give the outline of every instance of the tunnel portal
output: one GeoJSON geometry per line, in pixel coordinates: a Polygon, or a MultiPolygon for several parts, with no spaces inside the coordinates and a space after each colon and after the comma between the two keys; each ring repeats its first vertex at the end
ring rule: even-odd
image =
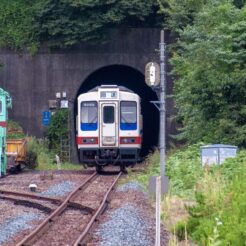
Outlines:
{"type": "MultiPolygon", "coordinates": [[[[80,94],[85,93],[97,86],[104,85],[115,85],[124,86],[129,89],[133,91],[140,96],[141,100],[141,107],[143,118],[143,141],[142,145],[141,156],[145,156],[152,150],[156,147],[158,143],[159,127],[159,113],[156,107],[149,101],[156,101],[157,97],[156,93],[149,87],[145,83],[143,74],[137,70],[133,68],[127,66],[121,65],[113,65],[104,67],[97,70],[88,76],[82,84],[78,91],[76,99],[80,94]]],[[[77,104],[75,101],[74,106],[74,115],[77,115],[77,104]]]]}

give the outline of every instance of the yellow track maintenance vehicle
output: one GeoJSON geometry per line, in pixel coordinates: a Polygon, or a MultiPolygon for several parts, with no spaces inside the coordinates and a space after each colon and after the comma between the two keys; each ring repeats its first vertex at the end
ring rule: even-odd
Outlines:
{"type": "Polygon", "coordinates": [[[26,138],[22,138],[20,139],[7,139],[6,152],[8,162],[7,167],[8,172],[11,173],[17,173],[21,171],[22,165],[24,165],[26,164],[27,152],[27,142],[26,138]]]}

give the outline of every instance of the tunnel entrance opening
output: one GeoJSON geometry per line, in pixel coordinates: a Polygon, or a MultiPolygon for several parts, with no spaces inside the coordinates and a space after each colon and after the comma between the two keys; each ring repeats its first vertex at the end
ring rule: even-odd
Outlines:
{"type": "MultiPolygon", "coordinates": [[[[82,93],[87,92],[97,86],[104,85],[115,85],[124,86],[139,95],[141,99],[141,107],[143,118],[143,141],[142,145],[141,156],[144,157],[158,145],[159,133],[159,113],[156,107],[149,101],[155,101],[158,99],[156,93],[149,87],[145,83],[143,74],[134,68],[122,65],[111,65],[97,70],[87,77],[87,78],[82,84],[77,93],[74,105],[74,115],[77,115],[77,97],[82,93]]],[[[74,125],[76,120],[74,119],[74,125]]]]}

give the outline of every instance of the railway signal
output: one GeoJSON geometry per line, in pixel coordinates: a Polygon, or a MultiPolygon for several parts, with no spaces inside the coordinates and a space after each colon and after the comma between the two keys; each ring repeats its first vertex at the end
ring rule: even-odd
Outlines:
{"type": "Polygon", "coordinates": [[[155,62],[150,62],[146,64],[145,71],[145,82],[146,82],[148,86],[153,87],[157,87],[160,83],[160,65],[155,62]]]}

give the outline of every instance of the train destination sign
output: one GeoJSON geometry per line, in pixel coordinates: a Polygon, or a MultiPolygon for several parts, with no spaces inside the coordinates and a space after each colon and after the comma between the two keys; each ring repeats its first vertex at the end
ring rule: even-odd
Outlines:
{"type": "Polygon", "coordinates": [[[100,95],[101,99],[116,99],[117,97],[117,92],[115,91],[101,91],[100,95]]]}
{"type": "Polygon", "coordinates": [[[155,87],[159,85],[160,83],[160,65],[155,62],[150,62],[146,64],[145,71],[145,81],[147,85],[151,87],[155,87]]]}

